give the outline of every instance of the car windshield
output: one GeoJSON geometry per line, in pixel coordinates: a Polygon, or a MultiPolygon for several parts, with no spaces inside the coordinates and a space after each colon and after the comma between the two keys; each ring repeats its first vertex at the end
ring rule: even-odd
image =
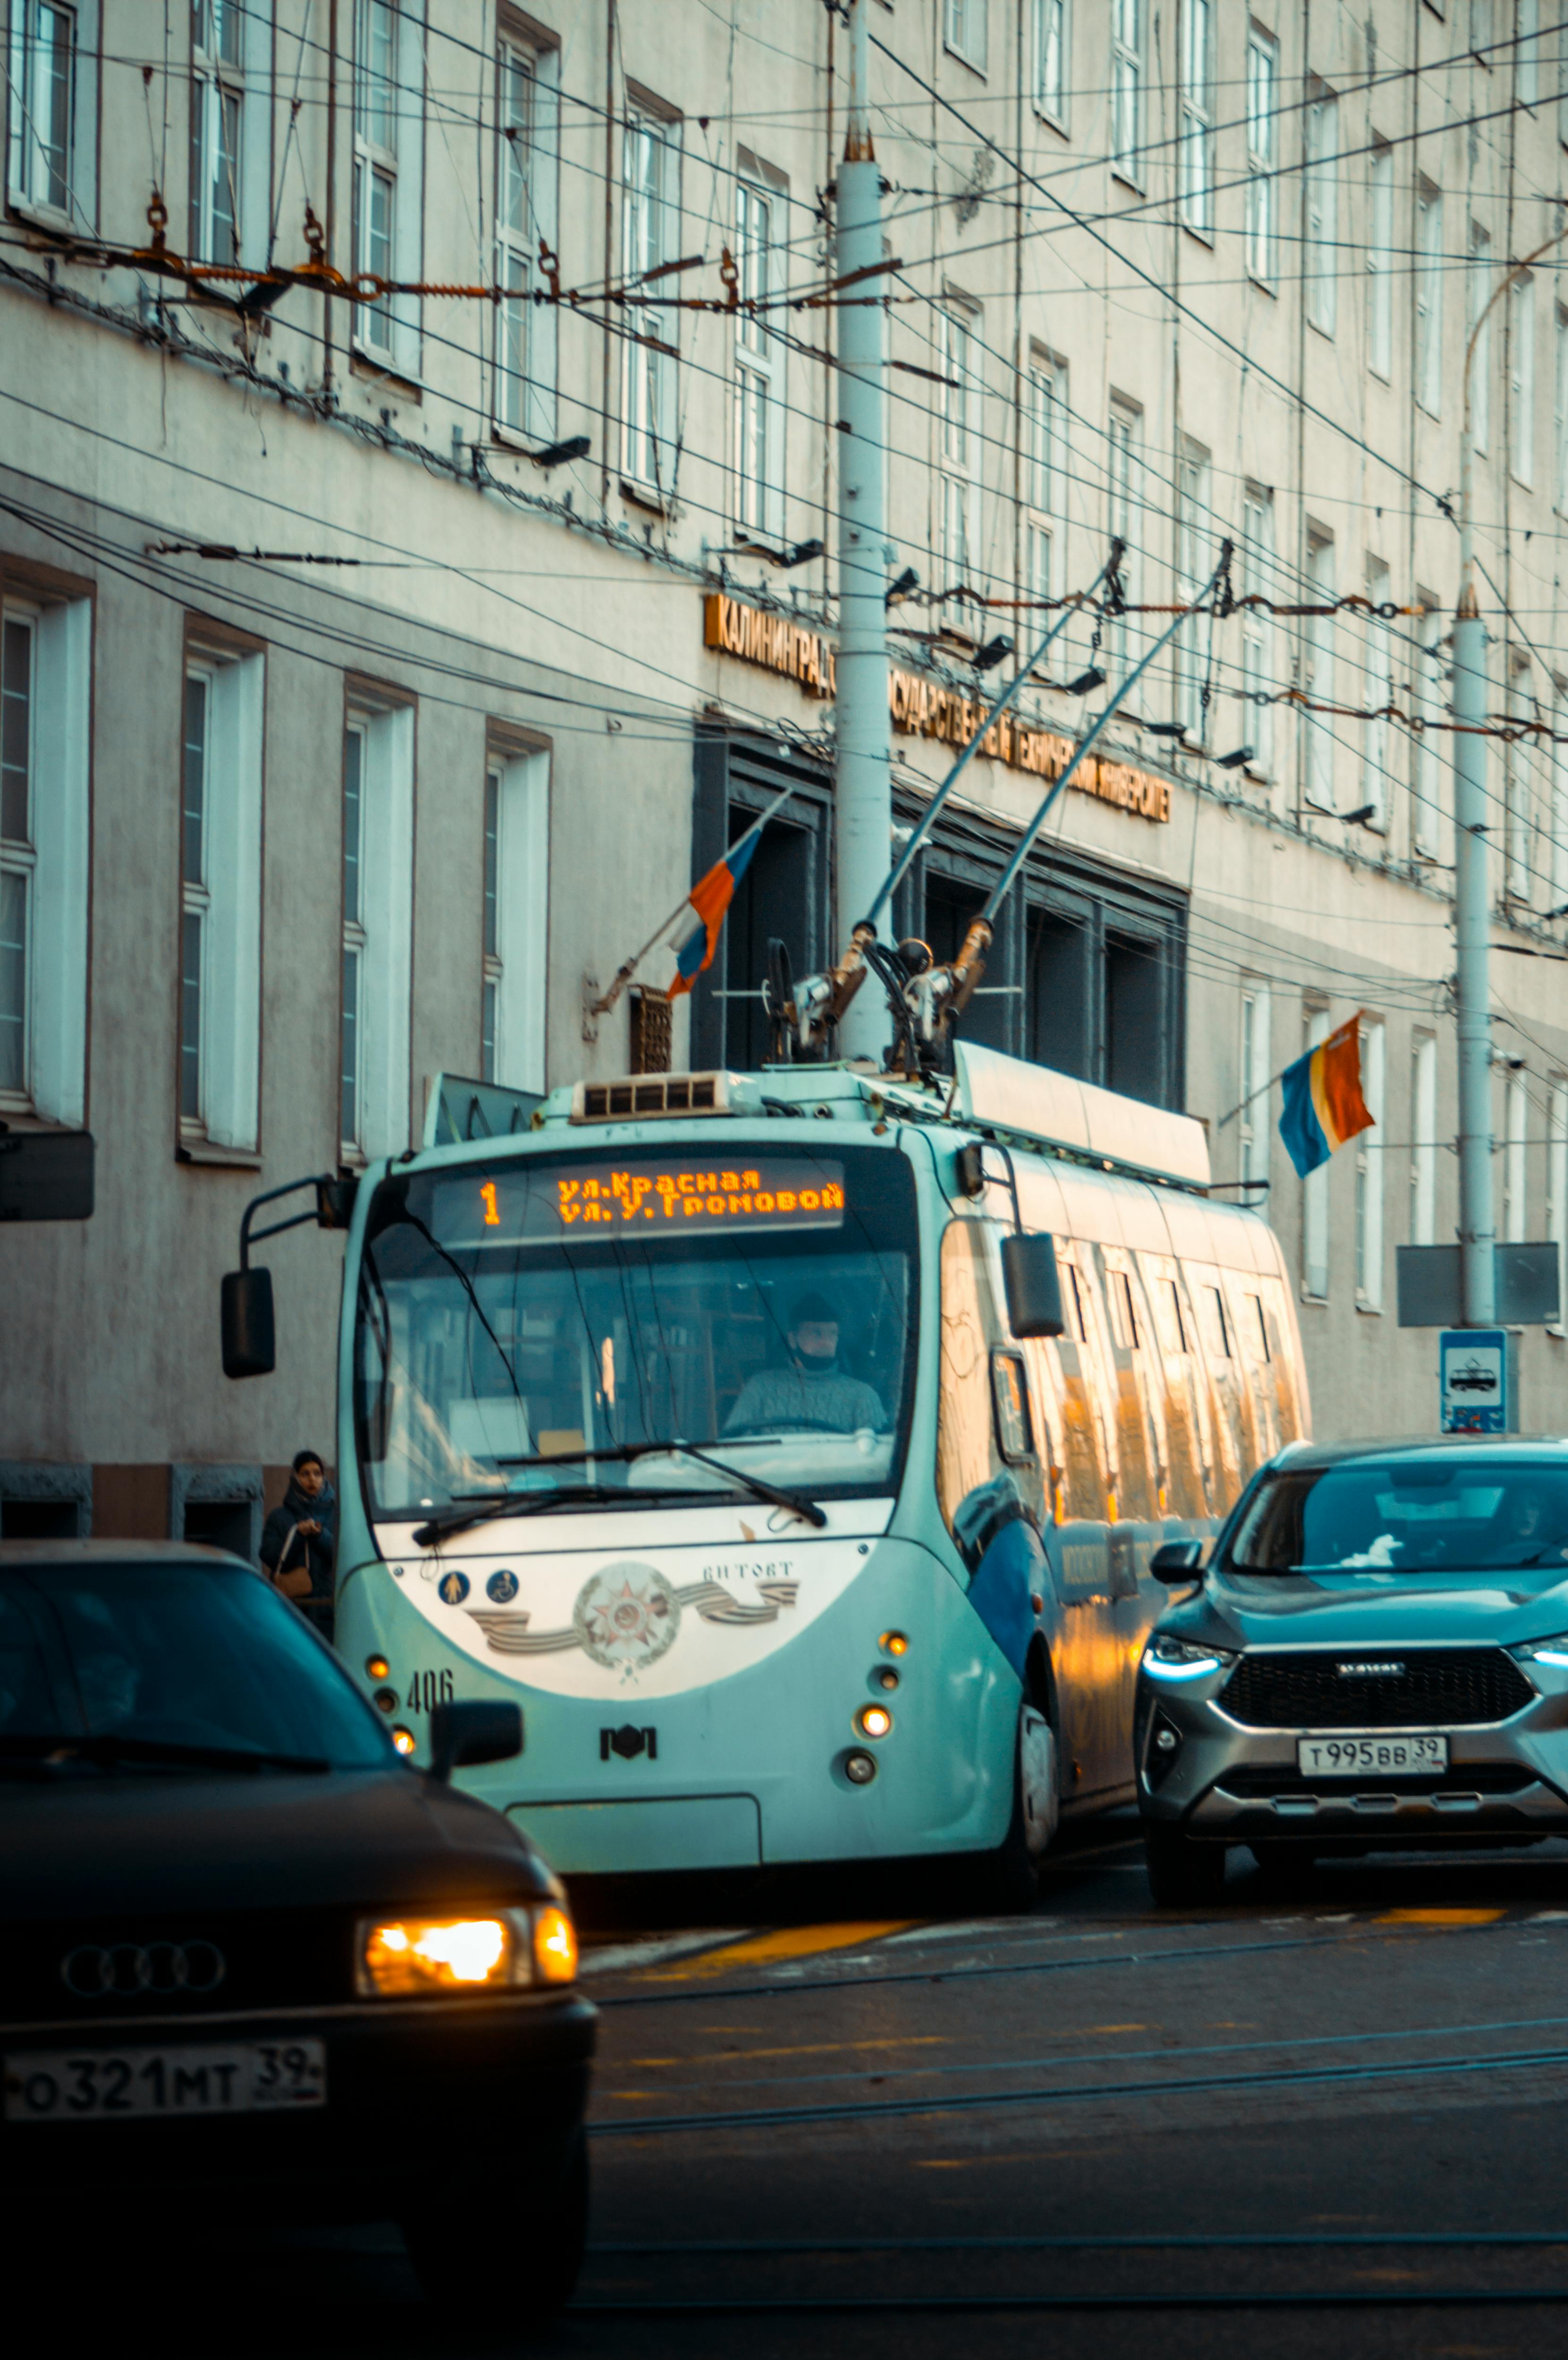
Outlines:
{"type": "Polygon", "coordinates": [[[98,1756],[179,1761],[180,1755],[247,1755],[341,1769],[386,1768],[399,1759],[373,1710],[291,1607],[257,1576],[215,1558],[213,1564],[97,1561],[0,1567],[0,1761],[93,1746],[98,1756]]]}
{"type": "Polygon", "coordinates": [[[668,1447],[681,1442],[773,1485],[820,1497],[891,1490],[906,1422],[916,1306],[914,1186],[907,1160],[885,1150],[846,1149],[830,1155],[729,1144],[722,1164],[653,1154],[622,1162],[591,1152],[397,1175],[381,1185],[370,1211],[358,1293],[356,1379],[356,1437],[372,1513],[394,1517],[516,1493],[548,1494],[591,1483],[647,1505],[650,1488],[674,1499],[733,1494],[731,1478],[668,1447]]]}
{"type": "Polygon", "coordinates": [[[1568,1576],[1568,1465],[1466,1454],[1349,1462],[1326,1469],[1283,1470],[1266,1477],[1245,1507],[1223,1557],[1227,1569],[1255,1574],[1309,1573],[1396,1579],[1401,1575],[1531,1568],[1543,1585],[1568,1576]]]}

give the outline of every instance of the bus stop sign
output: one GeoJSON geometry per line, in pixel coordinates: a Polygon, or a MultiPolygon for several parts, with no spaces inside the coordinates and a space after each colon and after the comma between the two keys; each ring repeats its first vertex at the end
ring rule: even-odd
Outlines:
{"type": "Polygon", "coordinates": [[[1504,1329],[1471,1329],[1442,1330],[1439,1341],[1439,1365],[1441,1430],[1446,1433],[1505,1433],[1514,1429],[1513,1406],[1510,1397],[1509,1338],[1504,1329]]]}

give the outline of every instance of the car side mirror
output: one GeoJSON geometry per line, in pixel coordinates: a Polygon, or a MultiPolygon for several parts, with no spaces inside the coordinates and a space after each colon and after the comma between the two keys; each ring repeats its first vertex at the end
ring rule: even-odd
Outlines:
{"type": "Polygon", "coordinates": [[[221,1283],[222,1366],[226,1378],[242,1379],[272,1372],[276,1365],[274,1308],[271,1277],[269,1269],[250,1267],[225,1274],[221,1283]]]}
{"type": "Polygon", "coordinates": [[[1061,1337],[1065,1332],[1061,1284],[1054,1239],[1049,1233],[1014,1233],[1003,1238],[1001,1249],[1004,1294],[1010,1330],[1019,1339],[1061,1337]]]}
{"type": "Polygon", "coordinates": [[[1205,1543],[1197,1539],[1181,1539],[1165,1543],[1152,1555],[1148,1568],[1150,1577],[1171,1587],[1194,1580],[1201,1573],[1205,1543]]]}
{"type": "Polygon", "coordinates": [[[514,1757],[523,1751],[523,1724],[521,1708],[512,1702],[478,1700],[437,1704],[432,1711],[430,1777],[445,1783],[455,1768],[514,1757]]]}

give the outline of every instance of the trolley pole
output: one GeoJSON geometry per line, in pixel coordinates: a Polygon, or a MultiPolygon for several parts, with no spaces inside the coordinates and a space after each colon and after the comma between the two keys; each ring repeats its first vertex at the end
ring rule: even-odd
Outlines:
{"type": "MultiPolygon", "coordinates": [[[[857,300],[874,290],[868,280],[839,310],[839,397],[842,428],[839,435],[839,644],[836,694],[837,940],[847,943],[856,923],[870,912],[887,871],[891,847],[890,727],[885,615],[886,532],[883,501],[885,427],[883,371],[884,311],[881,303],[857,300]]],[[[869,125],[869,0],[849,0],[850,96],[845,149],[838,178],[836,274],[840,279],[883,263],[881,182],[869,125]]],[[[852,1001],[840,1022],[841,1054],[880,1059],[886,1028],[884,1017],[869,994],[852,1001]]]]}

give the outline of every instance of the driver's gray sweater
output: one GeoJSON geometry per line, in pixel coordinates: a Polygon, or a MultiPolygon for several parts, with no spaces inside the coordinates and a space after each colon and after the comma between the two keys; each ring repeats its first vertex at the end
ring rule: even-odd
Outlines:
{"type": "Polygon", "coordinates": [[[777,1426],[812,1426],[848,1433],[863,1428],[884,1429],[887,1418],[880,1397],[870,1385],[837,1371],[817,1376],[791,1370],[761,1371],[748,1379],[724,1428],[727,1434],[777,1426]]]}

